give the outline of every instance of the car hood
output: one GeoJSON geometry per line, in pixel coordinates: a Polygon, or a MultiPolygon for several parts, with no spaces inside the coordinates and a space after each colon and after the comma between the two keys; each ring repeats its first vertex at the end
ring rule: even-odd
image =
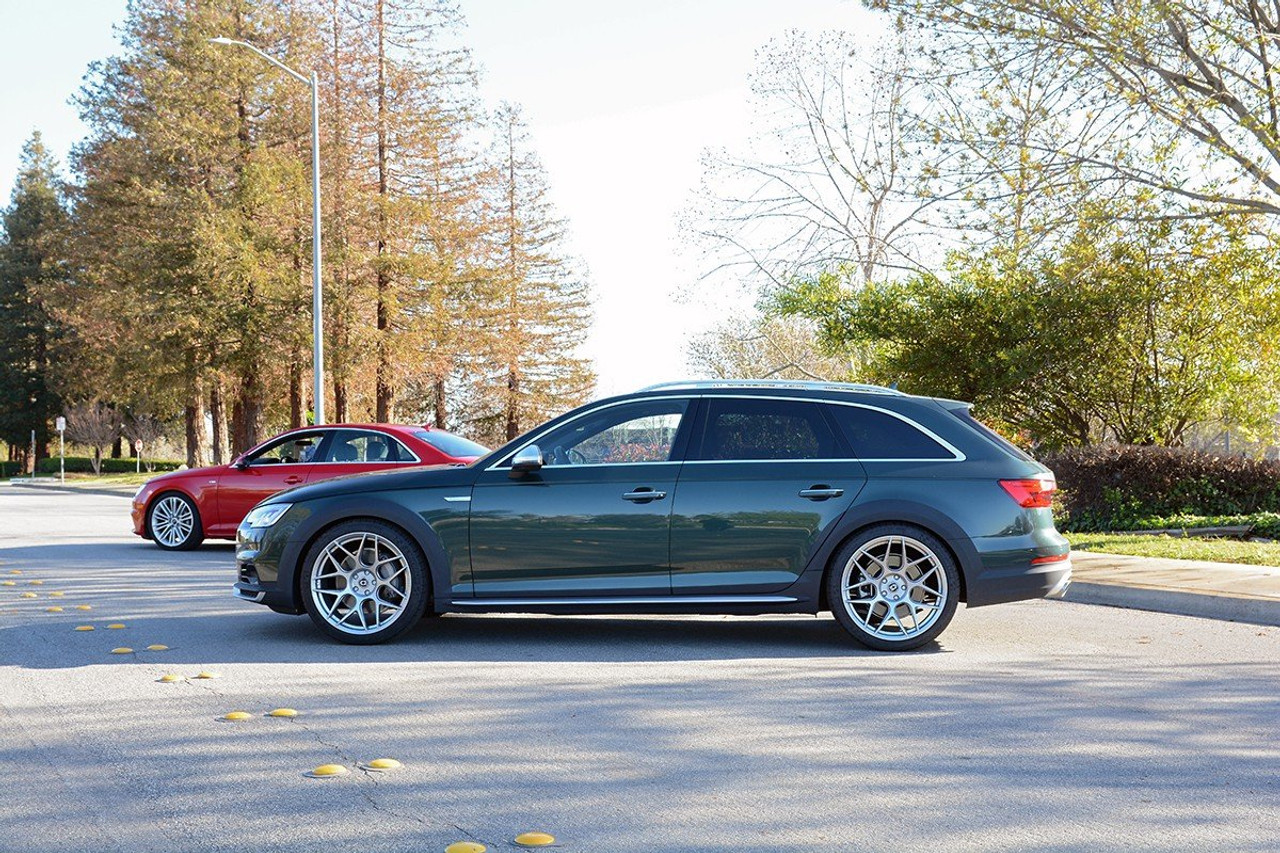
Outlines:
{"type": "Polygon", "coordinates": [[[476,474],[473,469],[455,464],[447,464],[387,470],[347,475],[295,487],[279,492],[264,500],[263,505],[286,502],[292,503],[344,495],[423,488],[471,486],[476,474]]]}
{"type": "Polygon", "coordinates": [[[173,481],[191,477],[212,476],[224,473],[228,466],[224,465],[216,465],[197,468],[183,468],[159,474],[146,480],[146,485],[173,481]]]}

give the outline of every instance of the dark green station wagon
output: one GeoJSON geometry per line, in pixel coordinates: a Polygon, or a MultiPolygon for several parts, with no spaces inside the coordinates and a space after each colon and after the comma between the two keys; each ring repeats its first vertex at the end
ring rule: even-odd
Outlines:
{"type": "Polygon", "coordinates": [[[308,613],[321,630],[342,642],[367,644],[390,640],[432,613],[465,612],[732,614],[830,612],[857,641],[879,650],[908,650],[934,640],[947,625],[960,601],[970,607],[1063,594],[1070,578],[1070,548],[1053,524],[1049,500],[1056,484],[1050,471],[973,419],[967,404],[853,384],[727,381],[662,385],[582,406],[537,428],[466,467],[426,467],[329,481],[282,492],[257,505],[238,529],[236,595],[285,614],[308,613]]]}

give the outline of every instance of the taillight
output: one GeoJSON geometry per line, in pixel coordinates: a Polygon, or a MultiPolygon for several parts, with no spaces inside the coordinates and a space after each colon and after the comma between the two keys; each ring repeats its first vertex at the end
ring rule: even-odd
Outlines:
{"type": "Polygon", "coordinates": [[[1000,480],[999,483],[1004,489],[1022,508],[1051,508],[1052,494],[1056,489],[1056,481],[1051,477],[1022,479],[1000,480]]]}

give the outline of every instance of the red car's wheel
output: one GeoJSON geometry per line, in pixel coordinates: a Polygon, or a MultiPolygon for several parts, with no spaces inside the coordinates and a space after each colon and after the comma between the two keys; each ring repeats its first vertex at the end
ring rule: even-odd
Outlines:
{"type": "Polygon", "coordinates": [[[167,550],[189,550],[198,547],[204,539],[200,516],[197,508],[187,496],[176,492],[166,492],[154,499],[147,511],[147,530],[152,540],[160,547],[167,550]]]}

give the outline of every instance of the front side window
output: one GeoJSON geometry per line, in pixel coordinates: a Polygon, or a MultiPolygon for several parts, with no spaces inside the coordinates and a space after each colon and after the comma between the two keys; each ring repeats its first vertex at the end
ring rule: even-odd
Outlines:
{"type": "Polygon", "coordinates": [[[251,465],[286,464],[310,463],[323,437],[323,432],[293,434],[275,441],[253,454],[248,460],[251,465]]]}
{"type": "Polygon", "coordinates": [[[381,463],[412,462],[414,458],[396,440],[383,434],[350,430],[337,430],[321,461],[328,463],[381,463]]]}
{"type": "Polygon", "coordinates": [[[857,457],[861,459],[954,459],[955,455],[917,427],[902,419],[881,411],[855,406],[832,405],[828,408],[857,457]]]}
{"type": "Polygon", "coordinates": [[[827,459],[840,457],[835,437],[816,404],[802,401],[751,399],[710,399],[699,459],[710,461],[781,460],[827,459]]]}
{"type": "Polygon", "coordinates": [[[578,418],[539,438],[537,442],[543,453],[547,465],[624,464],[669,461],[675,441],[687,404],[686,400],[655,400],[610,407],[578,418]]]}

